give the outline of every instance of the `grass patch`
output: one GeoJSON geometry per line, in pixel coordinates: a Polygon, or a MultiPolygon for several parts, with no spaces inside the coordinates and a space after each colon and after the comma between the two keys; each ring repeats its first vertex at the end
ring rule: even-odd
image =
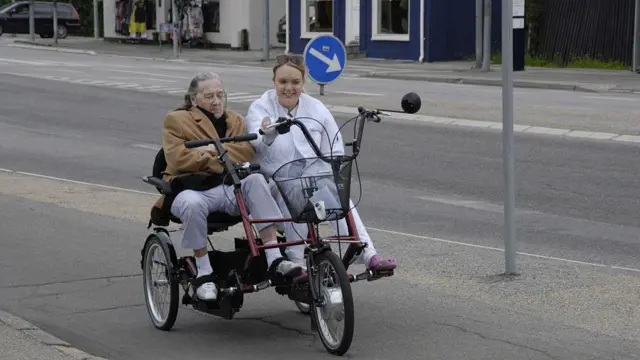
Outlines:
{"type": "MultiPolygon", "coordinates": [[[[618,61],[606,61],[588,56],[582,57],[572,56],[570,60],[565,64],[561,57],[557,56],[552,59],[547,59],[539,57],[535,57],[528,54],[525,57],[525,66],[555,68],[579,68],[592,69],[615,70],[631,70],[631,66],[618,61]]],[[[492,56],[492,64],[501,64],[502,60],[501,53],[494,53],[492,56]]]]}

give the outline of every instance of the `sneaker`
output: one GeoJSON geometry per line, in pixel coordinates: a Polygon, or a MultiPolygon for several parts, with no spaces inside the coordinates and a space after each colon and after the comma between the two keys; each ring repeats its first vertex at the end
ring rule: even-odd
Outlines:
{"type": "Polygon", "coordinates": [[[370,260],[367,266],[367,270],[392,270],[396,268],[397,264],[396,260],[392,258],[388,259],[383,259],[378,255],[374,255],[370,260]]]}
{"type": "Polygon", "coordinates": [[[210,282],[201,285],[201,286],[197,288],[196,292],[197,296],[200,300],[207,301],[215,301],[217,298],[217,289],[214,283],[210,282]]]}
{"type": "Polygon", "coordinates": [[[294,278],[298,277],[304,271],[302,266],[291,261],[287,260],[280,261],[275,270],[276,274],[283,277],[294,278]]]}

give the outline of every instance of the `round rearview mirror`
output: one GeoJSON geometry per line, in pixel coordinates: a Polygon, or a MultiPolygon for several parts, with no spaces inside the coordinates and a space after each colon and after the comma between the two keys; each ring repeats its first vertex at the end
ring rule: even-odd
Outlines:
{"type": "Polygon", "coordinates": [[[421,98],[415,92],[411,92],[404,95],[401,100],[401,106],[404,112],[411,114],[413,114],[419,111],[421,107],[421,98]]]}

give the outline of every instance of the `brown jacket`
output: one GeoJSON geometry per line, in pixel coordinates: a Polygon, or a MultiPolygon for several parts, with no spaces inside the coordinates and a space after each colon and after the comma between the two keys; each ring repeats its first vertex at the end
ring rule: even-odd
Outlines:
{"type": "MultiPolygon", "coordinates": [[[[216,174],[222,174],[225,170],[224,165],[210,152],[195,148],[190,150],[184,146],[184,142],[191,140],[211,139],[235,136],[246,133],[246,128],[242,116],[230,110],[225,109],[227,132],[220,137],[212,123],[206,115],[194,106],[189,110],[179,110],[168,113],[164,119],[163,134],[163,145],[167,166],[163,176],[164,180],[170,182],[178,177],[200,172],[216,174]]],[[[256,152],[249,142],[239,142],[237,143],[226,143],[222,145],[232,163],[247,162],[251,161],[256,152]]],[[[165,196],[161,196],[155,204],[155,207],[162,208],[165,196]]]]}

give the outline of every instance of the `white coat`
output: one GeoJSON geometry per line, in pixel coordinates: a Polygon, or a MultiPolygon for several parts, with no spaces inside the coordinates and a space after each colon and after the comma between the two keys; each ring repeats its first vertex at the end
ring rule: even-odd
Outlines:
{"type": "Polygon", "coordinates": [[[273,143],[267,146],[259,132],[262,121],[265,117],[270,117],[273,123],[280,117],[297,118],[305,125],[323,155],[328,156],[344,155],[343,139],[339,132],[339,128],[333,116],[322,102],[306,94],[302,93],[299,99],[298,106],[290,113],[278,103],[276,89],[270,89],[250,105],[245,120],[248,133],[257,133],[259,138],[250,142],[256,150],[255,162],[261,165],[261,170],[266,176],[270,177],[282,166],[291,161],[304,158],[308,159],[317,157],[298,125],[293,125],[288,133],[278,135],[273,143]]]}

